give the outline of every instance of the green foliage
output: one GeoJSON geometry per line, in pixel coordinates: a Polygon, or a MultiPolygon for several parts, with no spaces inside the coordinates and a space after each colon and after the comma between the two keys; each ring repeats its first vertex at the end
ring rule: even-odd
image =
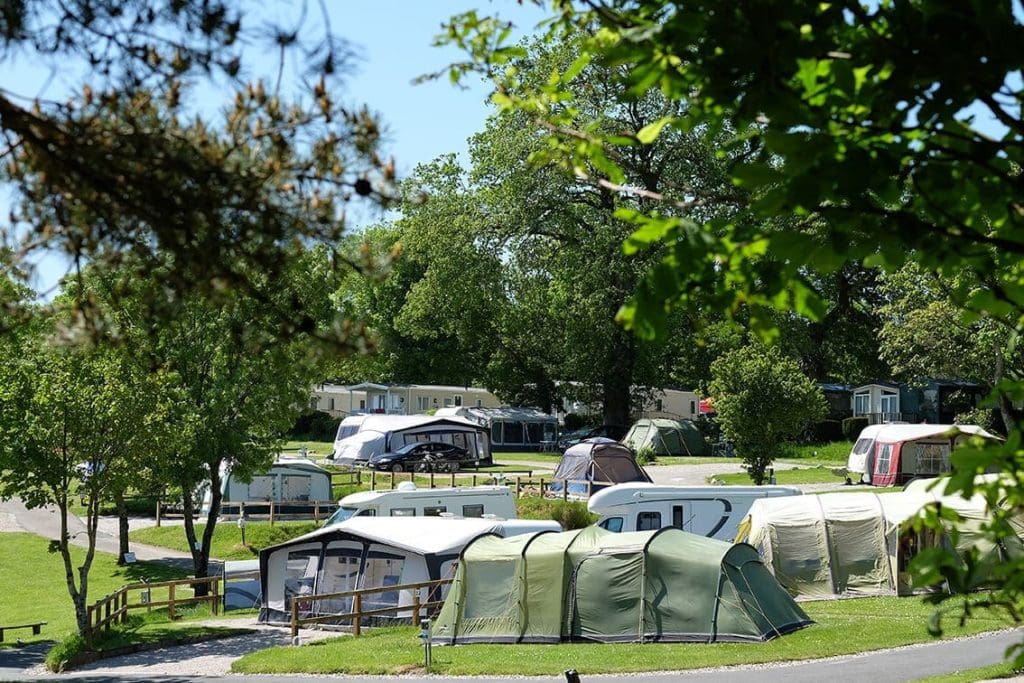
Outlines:
{"type": "Polygon", "coordinates": [[[638,463],[642,465],[651,464],[656,461],[656,454],[653,448],[649,447],[646,447],[639,450],[636,454],[636,459],[638,463]]]}
{"type": "Polygon", "coordinates": [[[797,435],[810,424],[823,418],[826,412],[826,404],[820,389],[804,375],[793,361],[783,358],[777,349],[754,343],[736,351],[725,354],[712,364],[712,380],[709,389],[717,413],[716,418],[724,436],[735,445],[736,451],[746,464],[751,479],[758,484],[764,483],[766,469],[778,455],[783,442],[797,435]]]}
{"type": "Polygon", "coordinates": [[[596,522],[598,518],[587,510],[586,503],[578,501],[565,501],[558,499],[550,499],[537,496],[528,496],[517,499],[517,508],[519,517],[525,519],[552,520],[559,522],[565,530],[577,529],[585,527],[596,522]]]}
{"type": "Polygon", "coordinates": [[[564,418],[564,430],[568,432],[580,430],[584,427],[586,423],[584,417],[576,413],[567,413],[564,418]]]}
{"type": "Polygon", "coordinates": [[[842,422],[842,431],[845,438],[850,441],[856,441],[863,429],[868,426],[869,422],[868,417],[856,416],[855,417],[845,418],[842,422]]]}
{"type": "Polygon", "coordinates": [[[837,441],[832,443],[822,444],[809,444],[786,443],[781,448],[778,460],[795,461],[801,464],[817,464],[832,467],[846,467],[849,453],[853,446],[853,441],[837,441]]]}
{"type": "Polygon", "coordinates": [[[292,427],[286,435],[295,440],[324,441],[332,442],[337,432],[341,419],[332,417],[328,413],[321,411],[310,411],[299,416],[292,427]]]}

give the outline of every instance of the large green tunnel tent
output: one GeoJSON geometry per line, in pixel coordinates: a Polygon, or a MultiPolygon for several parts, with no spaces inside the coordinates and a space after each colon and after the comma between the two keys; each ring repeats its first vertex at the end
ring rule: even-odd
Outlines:
{"type": "Polygon", "coordinates": [[[479,537],[462,553],[453,586],[433,628],[433,641],[438,644],[588,641],[611,642],[689,642],[764,641],[813,623],[763,566],[753,548],[747,545],[733,545],[671,528],[643,532],[615,533],[594,526],[563,533],[543,533],[506,539],[490,535],[479,537]]]}

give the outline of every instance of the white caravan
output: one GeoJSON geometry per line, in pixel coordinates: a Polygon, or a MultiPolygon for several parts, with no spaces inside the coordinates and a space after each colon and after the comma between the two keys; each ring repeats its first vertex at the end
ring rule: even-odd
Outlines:
{"type": "Polygon", "coordinates": [[[748,512],[753,502],[761,498],[802,495],[799,489],[781,486],[678,486],[641,483],[623,483],[598,491],[588,500],[588,511],[600,516],[597,525],[615,532],[638,531],[674,527],[695,534],[731,542],[736,536],[739,524],[748,512]]]}
{"type": "Polygon", "coordinates": [[[358,492],[349,495],[339,501],[339,509],[326,521],[326,527],[354,517],[375,516],[379,517],[398,516],[452,516],[470,518],[491,517],[503,519],[513,519],[518,516],[514,498],[510,487],[495,485],[420,489],[412,482],[401,482],[396,489],[358,492]]]}
{"type": "Polygon", "coordinates": [[[332,457],[339,452],[342,441],[354,435],[360,431],[363,424],[368,416],[366,415],[351,415],[342,419],[339,425],[334,442],[334,447],[332,451],[332,457]]]}

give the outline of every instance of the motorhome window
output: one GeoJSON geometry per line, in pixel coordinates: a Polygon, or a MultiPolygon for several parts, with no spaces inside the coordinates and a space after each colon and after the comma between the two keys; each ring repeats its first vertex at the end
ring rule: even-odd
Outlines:
{"type": "Polygon", "coordinates": [[[473,517],[478,518],[482,517],[484,512],[484,506],[481,504],[477,504],[473,505],[463,505],[462,512],[463,517],[469,518],[473,517]]]}
{"type": "MultiPolygon", "coordinates": [[[[324,526],[328,526],[339,523],[354,516],[358,512],[358,508],[346,506],[341,506],[328,519],[324,526]]],[[[364,514],[368,512],[372,512],[372,510],[365,510],[359,514],[364,514]]]]}
{"type": "Polygon", "coordinates": [[[519,444],[524,443],[524,435],[523,424],[520,422],[504,422],[504,443],[509,444],[519,444]]]}
{"type": "Polygon", "coordinates": [[[622,531],[623,521],[623,517],[611,517],[600,522],[599,526],[604,528],[610,531],[618,533],[622,531]]]}
{"type": "Polygon", "coordinates": [[[683,506],[672,506],[672,527],[682,530],[684,526],[684,517],[683,506]]]}
{"type": "Polygon", "coordinates": [[[867,453],[874,442],[874,438],[859,438],[854,446],[853,451],[854,455],[864,455],[867,453]]]}
{"type": "Polygon", "coordinates": [[[494,422],[491,426],[491,439],[492,443],[503,443],[502,428],[502,422],[494,422]]]}
{"type": "Polygon", "coordinates": [[[415,516],[415,508],[393,508],[390,513],[391,516],[415,516]]]}
{"type": "Polygon", "coordinates": [[[528,442],[535,444],[539,443],[544,440],[544,432],[542,423],[534,422],[527,424],[528,442]]]}
{"type": "Polygon", "coordinates": [[[892,449],[892,444],[886,444],[882,446],[877,466],[876,471],[880,473],[888,473],[890,469],[890,461],[892,449]]]}
{"type": "Polygon", "coordinates": [[[356,516],[376,516],[376,509],[364,509],[359,512],[356,516]]]}
{"type": "Polygon", "coordinates": [[[446,506],[428,506],[424,508],[424,516],[439,516],[443,513],[447,512],[446,506]]]}
{"type": "Polygon", "coordinates": [[[645,511],[638,513],[637,520],[637,531],[654,530],[661,528],[661,516],[660,512],[645,511]]]}

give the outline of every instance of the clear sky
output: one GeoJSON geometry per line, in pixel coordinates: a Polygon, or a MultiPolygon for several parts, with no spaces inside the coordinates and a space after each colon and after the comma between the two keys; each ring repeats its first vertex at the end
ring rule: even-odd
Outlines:
{"type": "MultiPolygon", "coordinates": [[[[342,100],[351,104],[365,104],[380,115],[388,135],[385,153],[394,156],[399,175],[407,175],[415,166],[448,152],[465,153],[467,138],[482,128],[491,107],[487,104],[488,88],[482,83],[470,83],[467,89],[455,88],[446,78],[414,86],[411,81],[424,73],[435,72],[461,57],[457,50],[432,48],[433,39],[450,16],[472,9],[512,21],[525,33],[529,33],[546,14],[530,2],[474,0],[326,0],[333,32],[350,41],[357,55],[354,72],[347,78],[342,100]]],[[[24,60],[0,75],[0,88],[31,98],[62,99],[79,83],[78,74],[63,68],[52,73],[24,60]]],[[[66,269],[62,259],[47,256],[40,260],[35,285],[38,291],[50,290],[66,269]]],[[[275,55],[249,60],[256,71],[272,76],[276,69],[275,55]]],[[[268,5],[268,16],[294,17],[296,3],[268,5]]],[[[216,109],[219,105],[216,89],[205,89],[195,96],[203,99],[199,107],[216,109]]],[[[319,19],[319,4],[310,0],[308,8],[310,22],[319,19]]],[[[6,215],[9,198],[0,187],[0,211],[6,215]]],[[[357,215],[357,220],[370,221],[377,216],[357,215]]]]}

